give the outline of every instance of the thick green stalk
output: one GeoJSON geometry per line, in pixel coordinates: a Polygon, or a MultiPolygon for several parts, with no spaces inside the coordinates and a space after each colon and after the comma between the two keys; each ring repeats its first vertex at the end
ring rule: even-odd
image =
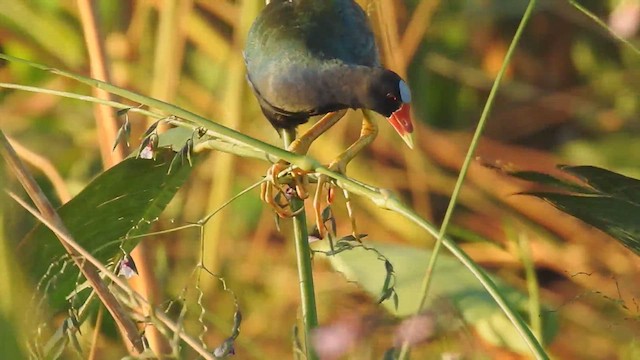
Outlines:
{"type": "MultiPolygon", "coordinates": [[[[530,0],[529,4],[524,14],[508,49],[504,60],[491,89],[469,148],[456,183],[435,244],[433,251],[423,278],[420,301],[415,313],[417,314],[421,312],[425,305],[431,282],[433,271],[435,267],[439,253],[442,247],[445,235],[451,220],[458,198],[476,149],[490,113],[498,90],[514,52],[518,44],[522,34],[532,14],[535,7],[536,0],[530,0]]],[[[408,353],[409,345],[406,341],[402,344],[399,359],[405,359],[408,353]]],[[[525,326],[525,327],[530,334],[529,328],[525,326]]],[[[523,336],[527,334],[522,333],[523,336]]]]}
{"type": "MultiPolygon", "coordinates": [[[[307,359],[313,360],[317,358],[311,342],[311,331],[318,326],[318,324],[313,277],[313,271],[311,261],[311,253],[309,245],[309,239],[306,221],[306,216],[304,206],[304,201],[293,195],[290,201],[291,211],[296,214],[293,218],[293,225],[299,281],[302,313],[305,333],[305,340],[307,359]]],[[[281,133],[285,149],[295,140],[295,130],[283,130],[281,133]]]]}

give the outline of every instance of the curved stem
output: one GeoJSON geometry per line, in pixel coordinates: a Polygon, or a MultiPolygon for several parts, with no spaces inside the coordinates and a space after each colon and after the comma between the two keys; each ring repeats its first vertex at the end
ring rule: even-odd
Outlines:
{"type": "Polygon", "coordinates": [[[0,59],[23,64],[45,71],[75,80],[93,87],[99,88],[141,104],[151,108],[159,109],[174,116],[196,124],[207,129],[209,134],[212,136],[224,139],[232,143],[238,143],[259,149],[295,165],[304,170],[311,171],[315,168],[321,166],[318,161],[307,156],[298,155],[246,135],[170,103],[139,94],[129,90],[105,82],[51,67],[2,53],[0,53],[0,59]]]}
{"type": "MultiPolygon", "coordinates": [[[[510,304],[506,301],[493,281],[483,269],[479,266],[449,237],[443,236],[440,243],[449,250],[477,279],[511,322],[527,345],[536,359],[549,359],[543,347],[531,331],[528,325],[520,315],[511,308],[510,304]]],[[[404,206],[393,210],[405,216],[424,229],[436,236],[436,229],[429,223],[404,206]]]]}
{"type": "MultiPolygon", "coordinates": [[[[429,291],[433,274],[439,253],[443,245],[447,245],[444,240],[445,235],[449,225],[460,193],[474,154],[494,103],[496,95],[514,52],[518,44],[525,27],[532,14],[535,7],[536,0],[530,0],[524,14],[508,49],[504,60],[493,84],[473,137],[456,183],[440,229],[437,235],[437,239],[426,270],[423,279],[421,287],[421,295],[418,307],[415,312],[417,314],[421,312],[425,305],[429,291]]],[[[524,337],[529,336],[533,336],[524,322],[520,319],[513,317],[512,321],[523,323],[521,335],[524,337]]],[[[469,268],[482,283],[491,281],[484,272],[474,272],[474,269],[469,268]]],[[[406,340],[402,345],[401,350],[399,355],[399,359],[405,359],[408,353],[409,345],[406,340]]],[[[462,253],[456,256],[463,262],[471,260],[466,258],[466,254],[462,253]]],[[[495,286],[485,287],[492,296],[491,291],[495,291],[495,286]]],[[[495,298],[499,305],[504,306],[499,303],[504,301],[501,297],[495,298]]],[[[543,350],[541,353],[547,357],[543,350]]],[[[446,246],[453,252],[449,246],[446,246]]]]}

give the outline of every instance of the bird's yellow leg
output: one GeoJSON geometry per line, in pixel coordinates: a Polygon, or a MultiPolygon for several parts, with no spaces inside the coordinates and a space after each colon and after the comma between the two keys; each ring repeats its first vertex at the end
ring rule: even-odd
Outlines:
{"type": "Polygon", "coordinates": [[[303,134],[291,143],[287,149],[287,150],[300,155],[305,155],[313,142],[322,134],[328,130],[340,120],[346,114],[347,110],[341,110],[334,112],[328,113],[317,122],[303,134]]]}
{"type": "MultiPolygon", "coordinates": [[[[368,110],[363,110],[363,119],[360,136],[356,141],[343,152],[333,161],[329,165],[330,170],[339,172],[345,174],[348,163],[354,158],[366,147],[374,141],[378,133],[378,128],[374,119],[374,113],[368,110]]],[[[322,218],[322,196],[323,188],[327,185],[331,186],[326,176],[319,176],[317,187],[313,202],[313,205],[316,218],[316,222],[321,238],[323,238],[325,234],[324,220],[322,218]]],[[[348,212],[352,225],[352,230],[356,239],[358,236],[349,196],[345,192],[345,197],[347,201],[347,206],[348,212]]]]}
{"type": "MultiPolygon", "coordinates": [[[[281,217],[290,217],[295,215],[289,208],[288,203],[282,204],[277,201],[276,197],[280,195],[286,199],[287,194],[280,184],[278,179],[282,171],[286,170],[290,165],[283,160],[271,166],[267,173],[268,181],[262,184],[261,189],[261,199],[272,207],[277,214],[281,217]]],[[[347,110],[342,110],[336,112],[328,113],[298,138],[290,143],[286,150],[302,155],[305,155],[313,142],[321,135],[328,130],[340,120],[345,114],[347,110]]],[[[306,199],[308,196],[306,189],[308,183],[305,172],[297,168],[294,168],[289,171],[291,173],[296,193],[300,199],[306,199]]]]}
{"type": "MultiPolygon", "coordinates": [[[[308,151],[312,143],[321,135],[327,131],[341,119],[346,114],[347,110],[341,110],[339,111],[329,113],[324,116],[310,128],[288,146],[287,150],[300,155],[305,155],[308,151]]],[[[297,195],[301,199],[306,199],[308,196],[306,189],[308,182],[306,177],[306,173],[298,169],[293,169],[291,173],[293,178],[297,195]]]]}

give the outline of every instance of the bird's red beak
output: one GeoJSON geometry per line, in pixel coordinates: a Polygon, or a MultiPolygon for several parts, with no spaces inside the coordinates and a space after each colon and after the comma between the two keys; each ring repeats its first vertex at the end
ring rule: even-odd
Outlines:
{"type": "Polygon", "coordinates": [[[405,142],[409,148],[413,149],[413,125],[410,112],[410,107],[409,103],[403,103],[400,108],[393,113],[388,119],[389,123],[390,123],[405,142]]]}

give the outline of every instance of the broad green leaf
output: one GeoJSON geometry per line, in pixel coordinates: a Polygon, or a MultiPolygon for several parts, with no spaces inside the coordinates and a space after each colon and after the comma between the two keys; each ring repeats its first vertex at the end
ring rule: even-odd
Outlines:
{"type": "Polygon", "coordinates": [[[640,216],[640,204],[632,203],[628,199],[609,195],[592,195],[588,196],[576,194],[565,194],[545,192],[536,192],[527,194],[538,197],[548,202],[560,210],[577,218],[607,233],[640,256],[640,223],[638,220],[640,216]]]}
{"type": "MultiPolygon", "coordinates": [[[[457,308],[465,322],[476,329],[480,335],[492,343],[525,353],[529,349],[491,297],[473,275],[453,257],[446,254],[440,254],[435,268],[426,309],[433,305],[435,301],[445,300],[451,303],[457,308]]],[[[366,242],[366,246],[377,250],[387,258],[393,265],[395,276],[395,289],[399,298],[397,310],[393,301],[386,301],[382,304],[391,313],[401,317],[413,315],[418,306],[422,281],[431,252],[422,249],[406,246],[366,242]]],[[[332,266],[350,281],[355,281],[360,285],[376,300],[384,286],[386,275],[385,262],[379,259],[376,253],[359,247],[328,257],[332,266]]],[[[505,299],[516,306],[526,320],[527,299],[525,295],[494,278],[505,299]]],[[[552,312],[542,311],[545,342],[551,340],[555,335],[557,328],[557,322],[552,312]]]]}
{"type": "Polygon", "coordinates": [[[585,187],[576,183],[559,179],[548,174],[532,171],[520,171],[508,173],[510,175],[516,177],[522,180],[524,180],[554,187],[568,191],[574,191],[585,192],[589,189],[585,187]]]}
{"type": "Polygon", "coordinates": [[[560,210],[577,218],[609,234],[631,250],[640,255],[640,194],[640,181],[608,170],[592,166],[562,166],[562,170],[579,178],[583,183],[576,182],[568,185],[564,182],[546,174],[538,173],[530,173],[537,175],[524,177],[519,173],[511,174],[519,178],[555,187],[563,191],[558,193],[550,192],[529,192],[524,194],[538,197],[548,202],[560,210]]]}
{"type": "MultiPolygon", "coordinates": [[[[190,166],[173,167],[172,173],[168,173],[169,164],[174,155],[172,151],[164,150],[159,153],[156,160],[129,158],[98,176],[79,194],[57,211],[73,237],[83,247],[104,263],[121,255],[120,244],[125,251],[130,251],[138,243],[139,239],[124,240],[126,236],[132,237],[147,232],[150,226],[158,217],[192,171],[190,166]]],[[[66,303],[65,297],[71,293],[75,287],[76,282],[80,282],[76,266],[68,266],[61,272],[61,263],[56,262],[66,253],[59,241],[49,229],[39,224],[23,241],[19,249],[20,255],[30,274],[37,280],[46,276],[46,282],[55,274],[54,279],[46,293],[54,310],[60,310],[66,303]]]]}
{"type": "Polygon", "coordinates": [[[580,178],[603,195],[607,196],[611,196],[622,199],[626,198],[626,200],[633,203],[640,204],[640,181],[608,170],[592,166],[564,166],[560,168],[580,178]]]}

